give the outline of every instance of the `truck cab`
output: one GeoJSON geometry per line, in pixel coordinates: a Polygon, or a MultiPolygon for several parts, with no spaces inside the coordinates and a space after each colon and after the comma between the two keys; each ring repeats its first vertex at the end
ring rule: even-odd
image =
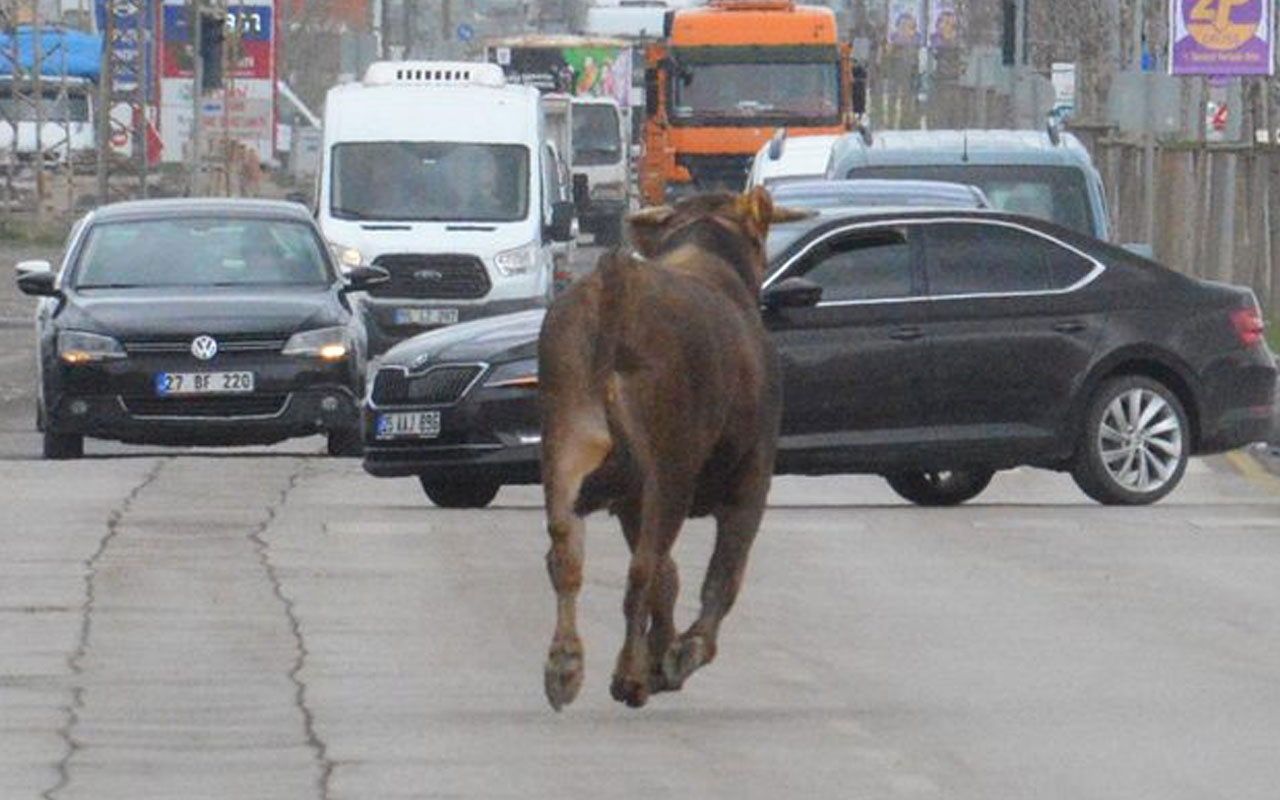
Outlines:
{"type": "Polygon", "coordinates": [[[372,288],[361,302],[373,354],[380,353],[398,341],[419,332],[473,318],[547,305],[554,292],[554,251],[558,243],[572,239],[572,204],[559,198],[553,148],[545,147],[542,110],[536,89],[508,84],[498,66],[479,62],[404,62],[372,63],[361,82],[336,86],[328,92],[316,213],[322,229],[345,265],[370,264],[387,269],[391,280],[372,288]]]}

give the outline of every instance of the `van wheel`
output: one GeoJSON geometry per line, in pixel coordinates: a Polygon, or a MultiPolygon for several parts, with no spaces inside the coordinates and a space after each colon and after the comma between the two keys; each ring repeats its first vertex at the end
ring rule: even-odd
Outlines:
{"type": "Polygon", "coordinates": [[[1171,492],[1182,480],[1189,458],[1189,426],[1186,414],[1178,398],[1164,385],[1149,378],[1134,375],[1110,379],[1097,390],[1088,407],[1072,472],[1075,482],[1092,499],[1105,505],[1143,505],[1153,503],[1171,492]]]}
{"type": "Polygon", "coordinates": [[[329,456],[342,457],[360,457],[363,452],[363,446],[359,429],[354,428],[348,429],[337,429],[329,431],[327,435],[326,449],[329,456]]]}
{"type": "Polygon", "coordinates": [[[419,476],[419,480],[428,498],[438,507],[454,509],[483,508],[490,504],[502,486],[498,481],[478,479],[474,480],[441,480],[419,476]]]}
{"type": "Polygon", "coordinates": [[[918,505],[935,507],[959,505],[975,497],[987,487],[993,476],[993,470],[939,471],[934,472],[918,471],[903,472],[885,476],[891,488],[902,497],[918,505]]]}
{"type": "Polygon", "coordinates": [[[83,436],[78,434],[69,434],[55,433],[46,427],[42,435],[42,449],[44,458],[52,460],[65,460],[78,459],[83,456],[83,436]]]}

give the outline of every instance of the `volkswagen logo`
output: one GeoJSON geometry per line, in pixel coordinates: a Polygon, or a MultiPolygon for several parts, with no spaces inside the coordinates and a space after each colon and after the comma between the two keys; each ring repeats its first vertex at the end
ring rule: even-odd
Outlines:
{"type": "Polygon", "coordinates": [[[441,280],[445,277],[440,271],[433,269],[422,269],[414,272],[413,275],[414,279],[421,281],[437,281],[441,280]]]}
{"type": "Polygon", "coordinates": [[[190,350],[193,356],[198,359],[203,361],[207,361],[215,357],[218,351],[218,343],[213,337],[206,335],[201,335],[193,339],[190,350]]]}

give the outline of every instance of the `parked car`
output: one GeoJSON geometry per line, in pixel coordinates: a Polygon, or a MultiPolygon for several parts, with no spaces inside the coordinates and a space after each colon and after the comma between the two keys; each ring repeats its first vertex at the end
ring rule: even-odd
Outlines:
{"type": "Polygon", "coordinates": [[[975,186],[945,181],[898,179],[817,179],[786,182],[769,189],[773,200],[781,205],[813,208],[866,207],[929,208],[957,207],[962,208],[991,208],[990,202],[983,191],[975,186]]]}
{"type": "MultiPolygon", "coordinates": [[[[1087,495],[1105,504],[1154,503],[1178,486],[1190,456],[1226,451],[1266,437],[1276,401],[1276,366],[1264,340],[1262,314],[1251,290],[1189,278],[1094,237],[1030,217],[970,209],[893,209],[814,218],[770,231],[770,272],[762,294],[763,312],[784,364],[784,411],[777,470],[781,474],[882,474],[902,497],[923,505],[954,505],[979,495],[996,471],[1025,465],[1068,471],[1087,495]]],[[[363,409],[364,469],[376,476],[417,475],[431,500],[442,506],[484,506],[503,484],[538,481],[539,435],[535,349],[542,313],[531,311],[416,337],[391,350],[374,376],[363,409]]]]}
{"type": "Polygon", "coordinates": [[[241,200],[149,200],[110,205],[89,213],[73,227],[59,272],[47,263],[23,262],[17,281],[22,292],[42,298],[36,316],[39,374],[37,421],[46,458],[80,458],[85,437],[158,444],[223,445],[276,442],[290,437],[326,433],[331,454],[359,452],[358,418],[365,356],[365,333],[346,296],[387,278],[383,269],[360,267],[340,276],[317,226],[305,208],[294,203],[241,200]]]}

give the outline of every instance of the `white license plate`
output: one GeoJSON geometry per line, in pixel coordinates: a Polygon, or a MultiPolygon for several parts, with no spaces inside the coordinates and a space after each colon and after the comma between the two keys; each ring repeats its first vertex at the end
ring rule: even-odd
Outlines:
{"type": "Polygon", "coordinates": [[[156,373],[154,377],[154,387],[158,396],[217,394],[240,394],[253,392],[255,388],[255,374],[249,371],[236,371],[234,372],[202,372],[194,373],[164,372],[156,373]]]}
{"type": "Polygon", "coordinates": [[[383,413],[378,416],[376,424],[376,438],[381,439],[410,438],[434,438],[440,435],[441,427],[440,411],[421,411],[419,412],[405,412],[383,413]]]}
{"type": "Polygon", "coordinates": [[[458,308],[398,308],[393,310],[393,322],[397,325],[451,325],[458,322],[458,308]]]}

